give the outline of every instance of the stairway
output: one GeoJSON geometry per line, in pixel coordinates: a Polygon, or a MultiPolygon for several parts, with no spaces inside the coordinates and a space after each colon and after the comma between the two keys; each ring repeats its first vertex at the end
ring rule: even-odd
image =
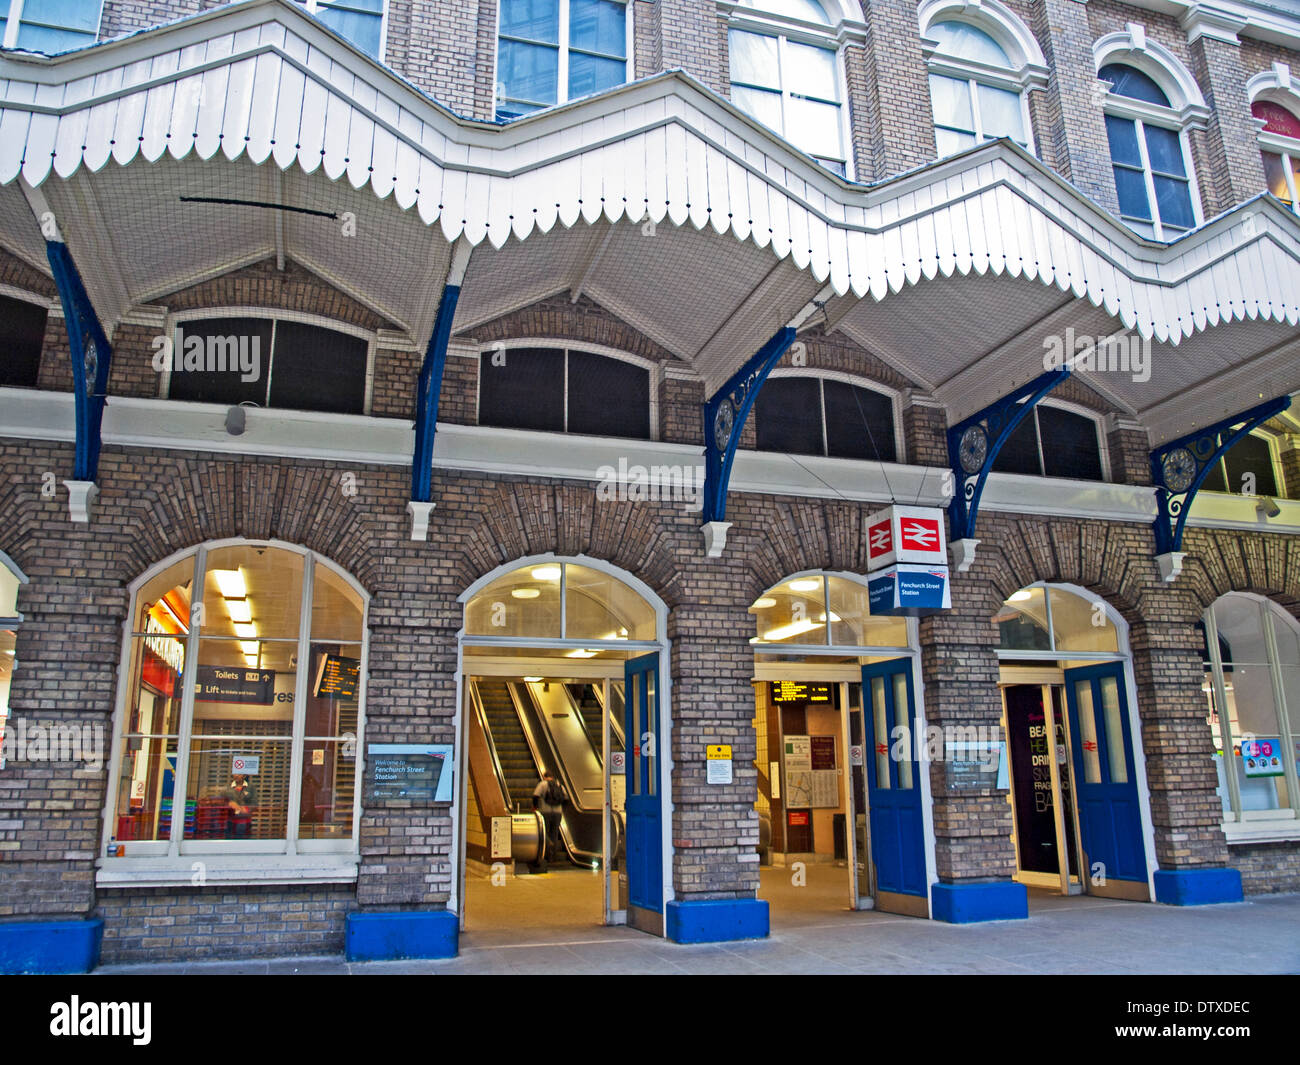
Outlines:
{"type": "Polygon", "coordinates": [[[532,755],[505,682],[480,680],[477,686],[493,743],[503,772],[508,793],[507,799],[513,811],[531,811],[531,797],[540,779],[532,755]]]}

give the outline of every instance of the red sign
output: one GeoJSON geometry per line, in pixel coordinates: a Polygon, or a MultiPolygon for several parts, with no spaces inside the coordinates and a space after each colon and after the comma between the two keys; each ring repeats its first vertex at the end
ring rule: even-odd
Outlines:
{"type": "Polygon", "coordinates": [[[942,543],[938,519],[930,519],[906,517],[901,520],[901,542],[904,550],[927,551],[936,551],[942,543]]]}
{"type": "Polygon", "coordinates": [[[1083,745],[1085,750],[1090,751],[1096,751],[1098,748],[1096,741],[1085,741],[1083,745]]]}
{"type": "Polygon", "coordinates": [[[806,811],[788,811],[788,825],[791,827],[806,827],[809,823],[809,813],[806,811]]]}
{"type": "Polygon", "coordinates": [[[891,521],[887,519],[868,528],[868,538],[869,554],[872,559],[889,553],[893,550],[892,541],[891,521]]]}

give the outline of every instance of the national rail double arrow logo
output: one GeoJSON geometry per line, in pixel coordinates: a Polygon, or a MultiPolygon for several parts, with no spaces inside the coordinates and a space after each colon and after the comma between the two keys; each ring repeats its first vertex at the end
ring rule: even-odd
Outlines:
{"type": "Polygon", "coordinates": [[[932,551],[936,549],[940,541],[939,535],[938,520],[916,519],[906,519],[901,525],[901,535],[902,545],[905,550],[915,550],[932,551]]]}

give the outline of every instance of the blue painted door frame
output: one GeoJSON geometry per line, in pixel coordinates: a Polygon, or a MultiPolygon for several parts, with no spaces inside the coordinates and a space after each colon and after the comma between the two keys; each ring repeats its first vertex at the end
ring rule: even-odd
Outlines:
{"type": "Polygon", "coordinates": [[[1082,872],[1097,886],[1098,872],[1107,880],[1147,882],[1147,870],[1127,699],[1121,663],[1106,663],[1063,671],[1072,743],[1072,764],[1081,842],[1088,868],[1082,872]]]}
{"type": "Polygon", "coordinates": [[[625,803],[626,833],[626,860],[629,905],[653,913],[663,913],[663,856],[660,736],[659,652],[652,652],[625,662],[625,691],[626,780],[625,803]]]}

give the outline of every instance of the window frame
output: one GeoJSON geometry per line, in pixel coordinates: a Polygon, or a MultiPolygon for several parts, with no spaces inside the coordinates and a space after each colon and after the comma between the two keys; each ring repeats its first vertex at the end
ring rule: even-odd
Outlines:
{"type": "MultiPolygon", "coordinates": [[[[659,438],[659,408],[658,395],[663,377],[662,367],[653,360],[603,345],[552,338],[512,338],[508,341],[485,341],[476,344],[472,352],[476,362],[474,408],[475,427],[497,431],[518,432],[544,432],[555,436],[554,431],[530,429],[523,430],[485,424],[481,422],[482,375],[479,369],[483,355],[499,350],[507,351],[525,348],[541,348],[564,351],[565,355],[563,429],[559,435],[569,435],[569,389],[568,354],[572,351],[605,357],[632,364],[648,371],[649,435],[644,442],[657,442],[659,438]]],[[[594,439],[609,439],[635,441],[643,439],[638,437],[594,437],[594,439]]]]}
{"type": "MultiPolygon", "coordinates": [[[[1279,491],[1270,498],[1289,499],[1280,450],[1280,442],[1276,434],[1263,429],[1256,429],[1247,434],[1261,440],[1267,445],[1270,465],[1272,469],[1275,486],[1279,491]]],[[[1231,449],[1215,461],[1221,471],[1227,492],[1220,492],[1216,489],[1201,488],[1202,491],[1209,491],[1219,495],[1242,496],[1241,492],[1233,490],[1227,464],[1231,449]]]]}
{"type": "MultiPolygon", "coordinates": [[[[277,322],[282,321],[313,326],[349,335],[367,342],[365,385],[361,414],[330,416],[370,417],[372,412],[378,347],[378,336],[374,331],[312,313],[262,307],[224,306],[188,310],[169,313],[165,325],[165,334],[171,338],[174,352],[179,355],[181,351],[180,340],[183,324],[190,321],[223,318],[251,318],[269,320],[272,324],[270,361],[267,367],[265,396],[269,399],[272,377],[271,366],[274,354],[277,322]]],[[[159,374],[159,389],[157,398],[175,402],[193,403],[198,401],[172,399],[170,395],[171,367],[159,374]]],[[[281,411],[296,411],[308,413],[330,413],[291,407],[272,407],[263,402],[258,409],[281,411]]]]}
{"type": "MultiPolygon", "coordinates": [[[[1099,461],[1102,477],[1101,481],[1096,482],[1084,480],[1083,483],[1112,483],[1112,473],[1104,428],[1104,415],[1088,407],[1066,400],[1045,398],[1035,405],[1031,412],[1036,439],[1039,466],[1040,472],[1045,470],[1045,459],[1038,417],[1038,409],[1044,406],[1080,416],[1092,422],[1096,433],[1099,461]]],[[[1056,480],[1082,480],[1074,478],[1050,477],[1043,471],[1036,474],[1022,474],[991,469],[989,473],[1001,476],[1033,476],[1056,480]]]]}
{"type": "MultiPolygon", "coordinates": [[[[1191,155],[1187,125],[1181,121],[1175,109],[1108,93],[1103,108],[1103,115],[1134,123],[1145,190],[1153,217],[1149,222],[1119,213],[1120,220],[1140,235],[1145,236],[1137,227],[1151,224],[1155,240],[1169,242],[1193,231],[1204,223],[1198,180],[1191,155]],[[1161,220],[1155,185],[1156,175],[1186,182],[1194,221],[1190,229],[1169,225],[1161,220]],[[1185,172],[1182,176],[1153,171],[1146,136],[1147,125],[1177,133],[1185,172]],[[1171,235],[1165,236],[1165,228],[1171,229],[1171,235]]],[[[1108,148],[1113,180],[1115,167],[1134,172],[1132,164],[1116,163],[1108,148]]]]}
{"type": "MultiPolygon", "coordinates": [[[[836,458],[840,461],[859,462],[882,462],[875,458],[862,459],[828,456],[828,433],[824,382],[828,380],[846,384],[882,395],[890,402],[895,453],[894,464],[904,464],[907,455],[902,424],[901,392],[867,378],[842,371],[781,367],[771,371],[768,379],[817,379],[821,406],[821,425],[822,451],[820,455],[804,457],[836,458]]],[[[755,447],[756,451],[765,454],[787,454],[781,451],[769,451],[755,447]]],[[[755,411],[755,432],[757,428],[757,411],[755,411]]]]}
{"type": "MultiPolygon", "coordinates": [[[[168,840],[117,841],[124,854],[106,857],[101,850],[97,870],[127,871],[149,862],[149,882],[189,882],[195,860],[208,864],[210,873],[223,874],[223,860],[236,877],[218,876],[218,882],[239,882],[239,869],[248,869],[251,863],[264,869],[305,858],[359,861],[369,659],[369,593],[351,574],[315,551],[283,541],[233,538],[209,541],[178,551],[151,567],[130,583],[129,615],[123,620],[106,791],[103,806],[101,847],[115,835],[123,739],[128,716],[133,642],[140,638],[133,628],[140,592],[153,578],[189,558],[194,589],[205,586],[208,553],[228,547],[267,548],[296,554],[303,557],[298,644],[299,663],[312,646],[311,615],[315,570],[319,563],[344,582],[361,599],[360,678],[358,694],[352,836],[339,839],[297,838],[303,777],[302,764],[306,740],[305,710],[309,671],[300,667],[295,677],[295,704],[290,746],[290,780],[284,840],[185,840],[185,816],[172,816],[168,840]],[[157,869],[159,858],[168,863],[165,872],[157,869]]],[[[177,763],[172,795],[180,797],[182,812],[187,799],[192,756],[195,678],[204,637],[202,625],[192,625],[186,635],[182,701],[176,741],[177,763]]],[[[301,879],[286,869],[285,878],[293,883],[301,879]]],[[[247,879],[263,881],[265,877],[254,874],[247,879]]]]}
{"type": "MultiPolygon", "coordinates": [[[[498,116],[500,106],[508,101],[502,91],[505,85],[501,77],[501,40],[505,40],[542,47],[542,42],[504,35],[501,28],[501,2],[496,3],[496,23],[494,28],[492,114],[496,122],[513,122],[566,104],[581,97],[570,97],[568,89],[569,60],[570,0],[553,0],[559,7],[557,18],[558,52],[556,101],[522,114],[502,118],[498,116]]],[[[630,83],[635,77],[634,34],[634,0],[610,0],[625,7],[625,70],[622,85],[630,83]]],[[[618,58],[577,48],[578,53],[610,59],[618,58]]]]}
{"type": "MultiPolygon", "coordinates": [[[[4,32],[0,40],[0,46],[9,49],[17,48],[17,38],[23,22],[23,13],[27,4],[36,5],[40,0],[10,0],[10,8],[6,18],[4,32]]],[[[82,48],[89,47],[100,40],[105,0],[91,0],[98,5],[98,15],[95,22],[94,39],[86,44],[66,51],[77,51],[82,48]]]]}
{"type": "MultiPolygon", "coordinates": [[[[390,0],[381,0],[379,49],[378,54],[372,57],[378,62],[385,63],[389,25],[390,0]]],[[[349,0],[297,0],[311,16],[317,16],[323,5],[326,10],[340,7],[352,10],[348,5],[349,0]]],[[[371,55],[358,44],[332,27],[325,27],[335,33],[350,45],[366,55],[371,55]]],[[[371,16],[374,12],[359,12],[371,16]]]]}

